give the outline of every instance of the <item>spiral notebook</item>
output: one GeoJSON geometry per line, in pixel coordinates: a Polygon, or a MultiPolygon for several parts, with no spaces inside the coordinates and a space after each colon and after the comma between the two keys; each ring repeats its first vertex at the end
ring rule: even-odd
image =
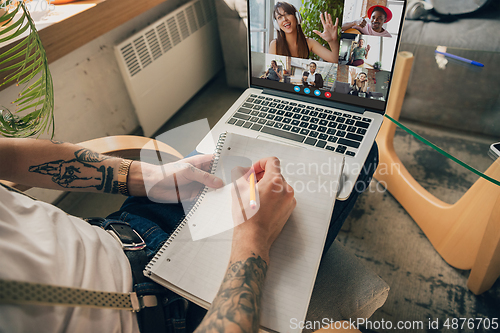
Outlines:
{"type": "MultiPolygon", "coordinates": [[[[264,157],[277,156],[281,162],[282,173],[287,182],[294,188],[297,205],[281,233],[271,248],[270,263],[264,287],[261,310],[261,325],[264,329],[280,332],[301,332],[291,324],[291,320],[301,321],[305,319],[332,213],[344,160],[343,156],[332,154],[326,154],[322,151],[261,140],[230,133],[221,134],[217,147],[211,172],[225,180],[227,166],[223,163],[231,157],[246,157],[253,163],[264,157]]],[[[158,253],[146,267],[144,273],[155,281],[203,307],[208,308],[218,292],[228,265],[231,248],[232,228],[230,182],[225,182],[226,187],[216,190],[205,188],[188,214],[158,253]],[[200,229],[212,231],[199,233],[200,229]]]]}

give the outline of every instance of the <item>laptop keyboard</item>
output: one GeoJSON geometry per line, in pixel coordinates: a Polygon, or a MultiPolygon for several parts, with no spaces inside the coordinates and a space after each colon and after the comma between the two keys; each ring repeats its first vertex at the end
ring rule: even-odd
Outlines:
{"type": "Polygon", "coordinates": [[[354,114],[316,107],[280,99],[251,94],[247,99],[232,116],[227,123],[232,125],[246,128],[332,151],[349,156],[355,156],[366,133],[373,119],[358,116],[354,114]]]}

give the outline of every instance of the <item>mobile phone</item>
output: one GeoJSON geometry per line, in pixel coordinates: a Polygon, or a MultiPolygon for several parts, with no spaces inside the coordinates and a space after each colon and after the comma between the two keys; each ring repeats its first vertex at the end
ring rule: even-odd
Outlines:
{"type": "Polygon", "coordinates": [[[498,160],[496,159],[500,158],[500,142],[496,143],[491,144],[489,151],[489,154],[494,160],[498,160]]]}

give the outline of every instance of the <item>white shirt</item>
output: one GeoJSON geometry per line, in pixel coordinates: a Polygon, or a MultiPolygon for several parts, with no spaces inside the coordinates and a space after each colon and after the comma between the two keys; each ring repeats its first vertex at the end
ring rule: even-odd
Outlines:
{"type": "Polygon", "coordinates": [[[306,71],[310,74],[307,77],[307,82],[310,84],[315,82],[315,76],[316,72],[314,73],[309,72],[311,71],[306,71]]]}
{"type": "MultiPolygon", "coordinates": [[[[118,242],[104,230],[90,225],[81,219],[68,215],[59,209],[49,204],[31,199],[21,194],[11,192],[0,186],[0,278],[4,279],[34,282],[104,291],[132,292],[132,277],[130,265],[118,242]]],[[[139,332],[136,315],[129,311],[124,310],[96,309],[76,307],[0,304],[0,332],[127,332],[139,332]]]]}

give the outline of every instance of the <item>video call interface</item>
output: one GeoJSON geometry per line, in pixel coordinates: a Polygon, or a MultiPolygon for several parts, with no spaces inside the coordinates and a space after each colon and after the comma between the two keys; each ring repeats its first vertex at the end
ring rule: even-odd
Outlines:
{"type": "Polygon", "coordinates": [[[381,109],[385,108],[391,76],[404,8],[404,0],[344,0],[344,8],[330,8],[331,13],[315,13],[309,8],[304,7],[301,0],[278,1],[274,0],[249,0],[251,79],[251,84],[318,98],[338,101],[381,109]],[[338,18],[338,29],[334,27],[338,18]]]}

